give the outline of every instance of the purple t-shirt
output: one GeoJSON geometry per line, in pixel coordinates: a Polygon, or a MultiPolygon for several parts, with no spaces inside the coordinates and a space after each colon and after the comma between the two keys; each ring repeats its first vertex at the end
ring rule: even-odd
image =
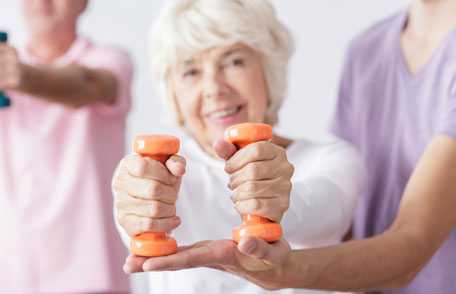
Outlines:
{"type": "MultiPolygon", "coordinates": [[[[401,12],[377,24],[354,40],[349,49],[342,79],[332,130],[338,136],[352,143],[358,147],[365,161],[368,173],[366,190],[360,202],[355,219],[354,232],[356,238],[363,238],[379,234],[388,229],[396,217],[404,189],[427,144],[437,135],[442,134],[456,139],[456,30],[451,33],[434,53],[430,61],[416,74],[410,74],[400,46],[400,34],[407,20],[407,13],[401,12]]],[[[433,293],[446,294],[456,294],[456,229],[432,259],[409,286],[400,290],[371,293],[427,294],[433,293]]]]}

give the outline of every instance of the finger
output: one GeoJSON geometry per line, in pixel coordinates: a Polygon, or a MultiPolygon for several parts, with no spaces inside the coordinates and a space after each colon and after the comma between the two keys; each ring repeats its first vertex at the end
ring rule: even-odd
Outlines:
{"type": "Polygon", "coordinates": [[[144,262],[143,269],[145,271],[172,271],[192,268],[201,267],[210,267],[214,266],[234,263],[234,255],[233,253],[236,246],[234,242],[230,240],[220,240],[216,241],[203,241],[195,244],[195,245],[181,249],[176,254],[163,257],[151,258],[144,262]]]}
{"type": "Polygon", "coordinates": [[[239,201],[235,203],[235,208],[238,213],[242,215],[245,214],[251,214],[263,217],[271,220],[276,222],[280,222],[284,213],[288,209],[288,205],[286,200],[281,198],[261,199],[251,199],[247,200],[239,201]]]}
{"type": "Polygon", "coordinates": [[[247,181],[238,186],[234,191],[233,195],[231,198],[233,202],[251,199],[260,198],[265,199],[285,197],[280,195],[289,196],[291,191],[292,185],[291,181],[285,179],[279,178],[269,180],[253,181],[247,181]]]}
{"type": "Polygon", "coordinates": [[[142,257],[133,255],[129,255],[126,259],[125,263],[124,264],[123,269],[125,273],[130,274],[143,271],[142,268],[143,264],[147,259],[146,257],[142,257]]]}
{"type": "Polygon", "coordinates": [[[267,264],[272,265],[278,265],[283,263],[288,256],[291,250],[289,244],[283,239],[271,244],[264,241],[260,239],[252,237],[243,237],[240,241],[237,247],[240,252],[245,255],[253,258],[261,260],[267,264]]]}
{"type": "Polygon", "coordinates": [[[165,165],[168,169],[170,173],[176,177],[181,177],[185,174],[186,166],[186,162],[185,158],[182,157],[177,155],[173,155],[167,160],[165,165]]]}
{"type": "Polygon", "coordinates": [[[242,168],[249,163],[258,161],[273,160],[277,156],[280,151],[280,147],[270,142],[263,141],[250,144],[236,152],[226,163],[225,167],[225,171],[230,174],[231,174],[242,168]]]}
{"type": "Polygon", "coordinates": [[[230,175],[230,181],[228,187],[232,190],[237,188],[244,183],[248,181],[255,181],[270,180],[279,176],[280,174],[280,169],[281,169],[276,160],[266,160],[268,161],[252,162],[249,163],[239,170],[230,175]]]}
{"type": "Polygon", "coordinates": [[[222,139],[221,139],[214,141],[213,148],[218,157],[222,159],[227,160],[233,156],[236,152],[237,150],[236,146],[222,139]]]}
{"type": "Polygon", "coordinates": [[[120,191],[124,191],[123,187],[118,187],[121,185],[116,185],[119,179],[119,177],[122,177],[128,174],[126,167],[124,163],[125,159],[122,159],[118,164],[114,171],[113,176],[111,182],[111,188],[114,193],[115,194],[120,191]]]}
{"type": "Polygon", "coordinates": [[[167,167],[158,161],[151,158],[145,157],[139,155],[133,154],[126,157],[125,156],[124,163],[129,174],[135,177],[140,178],[144,178],[157,181],[167,185],[173,185],[177,183],[179,179],[170,172],[167,167]]]}
{"type": "Polygon", "coordinates": [[[133,214],[138,216],[154,218],[168,218],[176,215],[176,209],[175,205],[153,200],[146,200],[133,197],[129,195],[125,192],[121,192],[116,194],[115,207],[124,214],[133,214]]]}
{"type": "Polygon", "coordinates": [[[153,218],[143,217],[135,215],[129,214],[123,214],[120,212],[118,212],[118,221],[121,226],[126,232],[130,236],[135,236],[141,233],[146,232],[169,232],[171,231],[180,225],[181,221],[179,217],[175,216],[168,218],[153,218]]]}
{"type": "Polygon", "coordinates": [[[174,204],[177,199],[178,190],[179,186],[170,186],[158,181],[147,179],[134,177],[128,174],[124,175],[120,174],[120,176],[116,177],[113,184],[115,191],[122,191],[126,192],[130,195],[135,197],[147,200],[152,200],[159,201],[170,204],[174,204]]]}

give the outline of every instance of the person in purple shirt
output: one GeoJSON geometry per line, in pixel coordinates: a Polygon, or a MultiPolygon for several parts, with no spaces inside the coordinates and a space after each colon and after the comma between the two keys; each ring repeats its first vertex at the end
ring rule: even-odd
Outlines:
{"type": "Polygon", "coordinates": [[[196,245],[184,248],[180,253],[168,257],[145,260],[130,260],[129,266],[139,271],[155,271],[205,266],[231,272],[267,289],[302,288],[378,293],[427,294],[431,293],[448,294],[456,292],[456,212],[456,94],[456,0],[438,1],[414,0],[407,11],[402,11],[378,23],[355,39],[349,49],[343,73],[336,111],[332,128],[335,134],[355,144],[360,150],[365,160],[368,174],[367,186],[354,221],[354,234],[356,238],[365,238],[330,247],[304,250],[290,250],[283,242],[268,244],[255,238],[238,245],[236,254],[215,247],[196,245]]]}

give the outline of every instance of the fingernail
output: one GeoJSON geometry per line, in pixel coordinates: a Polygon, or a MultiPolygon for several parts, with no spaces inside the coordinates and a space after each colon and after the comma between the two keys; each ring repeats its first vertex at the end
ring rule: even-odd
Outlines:
{"type": "Polygon", "coordinates": [[[129,266],[125,264],[123,267],[123,271],[127,274],[130,274],[131,272],[131,270],[129,266]]]}
{"type": "Polygon", "coordinates": [[[227,161],[224,168],[225,171],[228,172],[230,171],[231,167],[230,161],[227,161]]]}

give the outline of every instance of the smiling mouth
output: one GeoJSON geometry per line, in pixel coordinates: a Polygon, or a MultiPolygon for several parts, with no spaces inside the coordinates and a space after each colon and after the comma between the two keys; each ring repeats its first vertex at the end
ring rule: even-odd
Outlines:
{"type": "Polygon", "coordinates": [[[208,115],[209,118],[218,119],[226,118],[237,114],[241,111],[244,106],[242,105],[238,105],[240,106],[236,106],[213,112],[208,115]]]}

